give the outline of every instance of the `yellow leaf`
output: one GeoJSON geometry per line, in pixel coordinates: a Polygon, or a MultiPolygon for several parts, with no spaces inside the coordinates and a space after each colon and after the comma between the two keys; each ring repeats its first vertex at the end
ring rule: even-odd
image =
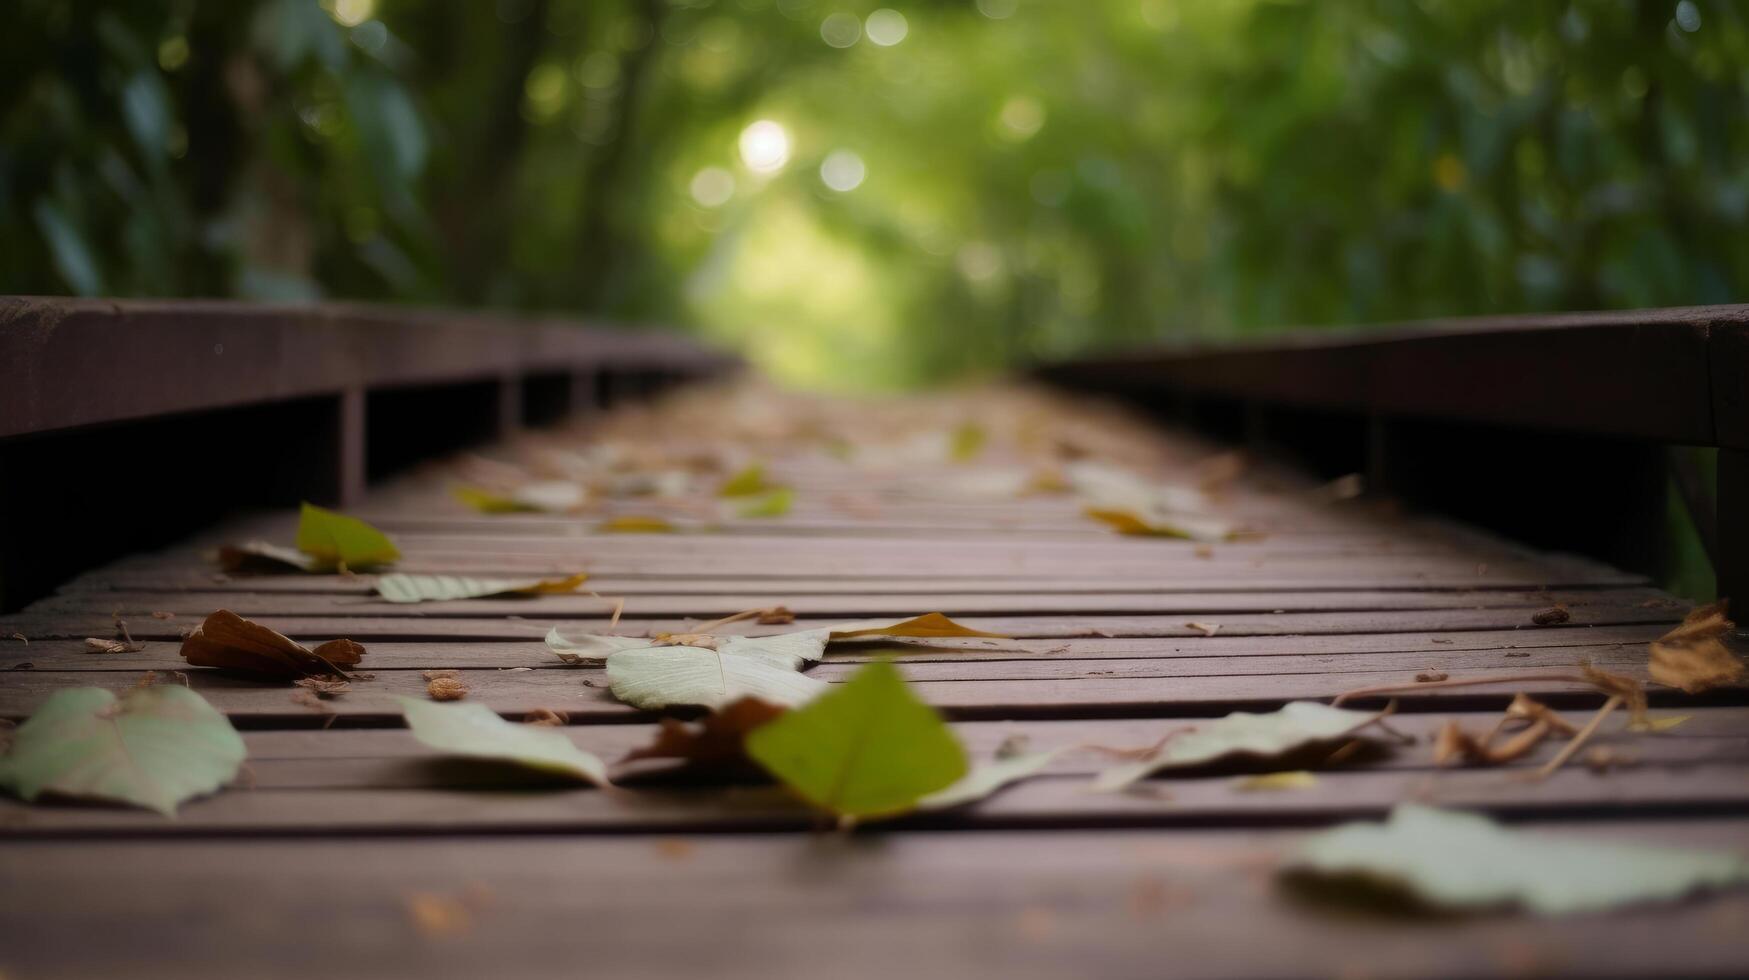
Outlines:
{"type": "Polygon", "coordinates": [[[1310,789],[1316,786],[1318,782],[1317,778],[1312,772],[1304,770],[1293,770],[1248,776],[1235,781],[1233,788],[1240,791],[1276,791],[1310,789]]]}
{"type": "Polygon", "coordinates": [[[726,480],[719,490],[719,496],[726,497],[748,496],[764,492],[774,488],[766,481],[762,464],[754,463],[745,467],[726,480]]]}
{"type": "Polygon", "coordinates": [[[673,524],[663,518],[637,515],[622,515],[604,520],[597,525],[597,530],[606,533],[670,533],[677,530],[673,524]]]}
{"type": "Polygon", "coordinates": [[[746,519],[767,518],[784,516],[789,512],[793,504],[794,492],[788,488],[779,488],[750,499],[740,505],[736,512],[736,516],[746,519]]]}
{"type": "Polygon", "coordinates": [[[1693,715],[1675,715],[1654,718],[1650,717],[1629,724],[1629,730],[1642,733],[1655,733],[1667,731],[1675,728],[1692,719],[1693,715]]]}
{"type": "Polygon", "coordinates": [[[951,436],[949,452],[950,459],[956,462],[967,462],[977,457],[983,449],[987,440],[986,430],[979,424],[968,421],[955,428],[951,436]]]}
{"type": "Polygon", "coordinates": [[[856,627],[846,630],[832,630],[832,638],[839,639],[867,636],[886,636],[916,638],[977,637],[1009,639],[1006,635],[980,631],[969,628],[955,622],[939,612],[932,612],[908,620],[882,627],[856,627]]]}
{"type": "Polygon", "coordinates": [[[493,514],[524,512],[533,511],[534,507],[518,501],[509,496],[475,487],[458,485],[452,488],[452,494],[456,499],[482,513],[493,514]]]}

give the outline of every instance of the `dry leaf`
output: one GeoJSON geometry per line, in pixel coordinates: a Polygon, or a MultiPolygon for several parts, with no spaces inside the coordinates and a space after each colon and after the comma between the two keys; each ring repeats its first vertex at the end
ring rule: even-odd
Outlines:
{"type": "Polygon", "coordinates": [[[1684,619],[1683,623],[1650,645],[1649,673],[1655,682],[1694,694],[1739,681],[1745,673],[1744,663],[1725,646],[1723,639],[1735,626],[1727,617],[1727,604],[1721,601],[1694,610],[1684,619]]]}
{"type": "Polygon", "coordinates": [[[603,520],[597,524],[597,531],[605,533],[672,533],[678,529],[668,520],[658,517],[634,515],[622,515],[603,520]]]}
{"type": "Polygon", "coordinates": [[[643,759],[665,758],[683,760],[688,763],[704,765],[726,765],[746,762],[745,737],[749,733],[781,716],[788,708],[752,697],[744,697],[706,716],[695,725],[668,718],[661,719],[659,732],[651,744],[631,751],[622,759],[622,763],[643,759]]]}
{"type": "Polygon", "coordinates": [[[755,622],[760,625],[780,625],[793,623],[797,615],[782,605],[759,610],[754,618],[755,622]]]}
{"type": "Polygon", "coordinates": [[[332,678],[318,677],[300,678],[294,682],[296,686],[318,698],[325,699],[331,699],[347,693],[351,690],[350,682],[332,678]]]}
{"type": "Polygon", "coordinates": [[[338,665],[358,663],[365,651],[363,645],[342,638],[324,643],[312,650],[272,630],[238,616],[227,610],[219,610],[208,617],[184,639],[180,654],[191,665],[232,669],[279,679],[321,676],[347,676],[338,665]]]}
{"type": "Polygon", "coordinates": [[[1571,617],[1569,610],[1563,605],[1557,605],[1534,613],[1531,618],[1533,624],[1541,626],[1565,624],[1570,621],[1571,617]]]}
{"type": "Polygon", "coordinates": [[[1200,631],[1206,637],[1211,637],[1216,635],[1221,627],[1218,623],[1193,622],[1183,624],[1188,628],[1200,631]]]}
{"type": "Polygon", "coordinates": [[[467,686],[460,680],[454,677],[440,677],[429,680],[427,687],[427,693],[434,701],[455,701],[465,698],[468,692],[467,686]]]}
{"type": "Polygon", "coordinates": [[[84,642],[86,651],[91,653],[110,654],[137,652],[143,648],[143,644],[135,643],[129,643],[121,640],[87,637],[84,642]]]}
{"type": "Polygon", "coordinates": [[[1419,683],[1431,683],[1446,680],[1450,677],[1446,672],[1437,670],[1430,670],[1415,674],[1415,681],[1419,683]]]}
{"type": "Polygon", "coordinates": [[[1308,789],[1317,786],[1318,780],[1314,773],[1306,770],[1291,770],[1243,777],[1233,782],[1233,789],[1240,791],[1278,791],[1308,789]]]}
{"type": "Polygon", "coordinates": [[[569,718],[566,713],[555,709],[545,708],[535,708],[527,712],[523,720],[523,724],[539,727],[562,727],[568,724],[569,718]]]}
{"type": "Polygon", "coordinates": [[[279,546],[263,540],[252,540],[235,545],[222,546],[218,552],[218,561],[226,572],[282,572],[288,569],[307,572],[322,571],[323,562],[294,548],[279,546]]]}
{"type": "Polygon", "coordinates": [[[1631,723],[1628,730],[1640,733],[1658,733],[1673,729],[1692,719],[1692,715],[1676,715],[1656,718],[1644,718],[1631,723]]]}

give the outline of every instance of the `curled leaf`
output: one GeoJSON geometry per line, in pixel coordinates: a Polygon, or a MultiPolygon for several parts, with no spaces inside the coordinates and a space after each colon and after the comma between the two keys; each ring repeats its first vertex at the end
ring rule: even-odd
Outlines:
{"type": "Polygon", "coordinates": [[[227,572],[243,572],[256,571],[279,572],[290,570],[306,572],[318,572],[331,570],[331,566],[325,567],[324,563],[294,548],[288,548],[260,540],[252,540],[235,545],[227,545],[220,548],[218,554],[219,563],[227,572]]]}
{"type": "Polygon", "coordinates": [[[1035,776],[1053,762],[1066,749],[1059,748],[1047,751],[1029,752],[1022,750],[998,751],[996,759],[988,763],[974,765],[966,775],[944,789],[922,796],[915,805],[918,810],[943,810],[982,800],[1008,785],[1035,776]]]}
{"type": "Polygon", "coordinates": [[[343,639],[329,641],[312,650],[275,631],[243,618],[227,610],[219,610],[209,615],[202,624],[184,639],[180,655],[191,665],[232,669],[271,678],[290,680],[312,676],[346,676],[340,665],[357,664],[366,650],[361,644],[343,639]]]}
{"type": "Polygon", "coordinates": [[[463,576],[394,573],[378,577],[374,588],[387,602],[414,603],[425,601],[445,601],[508,595],[562,594],[575,592],[588,578],[587,574],[581,573],[554,579],[528,580],[480,579],[463,576]]]}
{"type": "Polygon", "coordinates": [[[1656,682],[1694,694],[1741,680],[1745,672],[1744,663],[1725,646],[1723,639],[1735,626],[1728,618],[1726,603],[1722,601],[1692,610],[1680,625],[1650,645],[1649,674],[1656,682]]]}

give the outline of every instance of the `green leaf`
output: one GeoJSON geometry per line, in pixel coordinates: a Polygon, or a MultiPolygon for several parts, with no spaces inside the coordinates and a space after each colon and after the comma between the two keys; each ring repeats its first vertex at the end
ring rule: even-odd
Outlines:
{"type": "Polygon", "coordinates": [[[980,424],[968,421],[956,427],[950,436],[949,457],[953,462],[969,462],[981,453],[987,441],[987,432],[980,424]]]}
{"type": "Polygon", "coordinates": [[[766,482],[763,465],[753,462],[727,479],[719,489],[719,496],[726,497],[751,496],[775,489],[766,482]]]}
{"type": "Polygon", "coordinates": [[[1383,712],[1339,709],[1316,702],[1294,701],[1275,712],[1260,714],[1237,712],[1170,736],[1146,758],[1101,772],[1094,782],[1094,791],[1116,791],[1161,770],[1202,765],[1234,756],[1272,758],[1317,743],[1350,737],[1383,717],[1383,712]]]}
{"type": "Polygon", "coordinates": [[[400,558],[400,553],[390,539],[377,529],[360,520],[304,502],[302,506],[295,544],[299,550],[321,561],[328,562],[342,568],[359,569],[391,563],[400,558]]]}
{"type": "Polygon", "coordinates": [[[562,578],[533,580],[480,579],[462,576],[395,573],[378,577],[374,589],[389,603],[416,603],[424,601],[443,601],[506,595],[562,594],[575,592],[587,579],[587,574],[580,573],[562,578]]]}
{"type": "Polygon", "coordinates": [[[1675,900],[1701,888],[1726,886],[1749,881],[1749,860],[1739,855],[1564,837],[1508,830],[1483,816],[1406,803],[1397,805],[1386,823],[1351,823],[1309,837],[1283,871],[1295,874],[1353,879],[1405,889],[1426,904],[1446,909],[1474,909],[1516,905],[1537,913],[1552,915],[1600,910],[1638,902],[1675,900]]]}
{"type": "Polygon", "coordinates": [[[918,801],[917,809],[924,810],[946,809],[982,800],[1008,784],[1029,778],[1039,773],[1066,750],[1061,748],[1040,752],[1027,752],[1009,749],[1005,744],[993,762],[975,766],[961,779],[944,789],[924,796],[918,801]]]}
{"type": "Polygon", "coordinates": [[[603,787],[609,784],[605,764],[597,756],[578,748],[564,732],[550,728],[509,722],[484,705],[476,703],[439,703],[401,696],[402,710],[414,737],[423,744],[453,755],[510,762],[535,769],[577,777],[603,787]]]}
{"type": "Polygon", "coordinates": [[[826,683],[798,672],[796,663],[786,659],[761,655],[755,649],[735,652],[726,644],[719,650],[685,646],[650,646],[611,653],[605,664],[613,695],[623,702],[651,711],[673,706],[700,706],[717,709],[747,696],[785,706],[802,704],[824,691],[826,683]]]}
{"type": "Polygon", "coordinates": [[[30,802],[44,792],[133,803],[172,816],[181,801],[215,790],[234,778],[246,754],[244,743],[225,716],[192,691],[176,684],[133,689],[120,698],[100,688],[75,688],[55,692],[17,731],[9,753],[0,760],[0,783],[30,802]]]}
{"type": "Polygon", "coordinates": [[[866,665],[843,684],[751,733],[746,740],[748,755],[807,802],[848,819],[895,815],[911,809],[925,796],[947,788],[967,773],[967,761],[959,742],[934,709],[916,698],[893,665],[883,661],[866,665]]]}
{"type": "Polygon", "coordinates": [[[761,495],[754,497],[736,507],[736,517],[746,519],[781,517],[789,513],[793,505],[794,491],[788,488],[777,488],[761,495]]]}

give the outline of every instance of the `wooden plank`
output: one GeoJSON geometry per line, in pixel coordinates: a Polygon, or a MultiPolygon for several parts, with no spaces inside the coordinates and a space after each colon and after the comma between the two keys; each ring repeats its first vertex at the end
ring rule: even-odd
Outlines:
{"type": "MultiPolygon", "coordinates": [[[[1440,633],[1260,636],[1199,635],[1185,639],[1151,638],[1097,638],[851,642],[840,641],[827,653],[830,662],[859,663],[876,658],[898,658],[908,663],[1025,660],[1069,661],[1107,659],[1298,657],[1307,661],[1382,653],[1418,653],[1430,659],[1465,651],[1492,651],[1509,658],[1525,651],[1545,649],[1574,660],[1629,653],[1645,656],[1648,643],[1668,631],[1665,624],[1646,626],[1597,627],[1580,630],[1479,631],[1440,633]]],[[[544,667],[557,661],[539,640],[463,642],[373,642],[369,647],[367,666],[372,670],[394,669],[544,667]]],[[[41,640],[30,643],[0,643],[0,669],[46,669],[100,672],[181,669],[178,641],[141,641],[141,651],[94,655],[82,641],[41,640]]]]}
{"type": "MultiPolygon", "coordinates": [[[[1280,794],[1245,790],[1235,777],[1157,780],[1128,793],[1091,793],[1086,775],[1032,778],[964,810],[910,815],[899,826],[991,829],[1020,827],[1221,826],[1240,822],[1300,826],[1360,817],[1380,818],[1401,799],[1500,813],[1560,817],[1656,815],[1679,807],[1692,814],[1749,816],[1749,766],[1710,763],[1642,769],[1610,779],[1582,769],[1564,769],[1539,782],[1534,794],[1526,794],[1523,773],[1485,770],[1328,772],[1284,802],[1280,794]]],[[[572,787],[449,789],[237,790],[183,805],[176,820],[129,809],[0,803],[0,826],[7,837],[135,834],[154,837],[243,833],[258,835],[397,833],[465,834],[763,830],[805,831],[818,824],[818,815],[776,786],[600,790],[572,787]]]]}
{"type": "MultiPolygon", "coordinates": [[[[362,975],[417,978],[476,976],[575,977],[581,960],[590,975],[761,978],[831,967],[832,977],[951,976],[1478,976],[1525,971],[1604,977],[1736,975],[1749,953],[1745,931],[1729,927],[1749,913],[1749,899],[1733,893],[1694,907],[1656,907],[1553,920],[1492,916],[1422,923],[1344,915],[1288,899],[1269,874],[1299,838],[1294,831],[1218,831],[964,834],[891,833],[843,838],[683,837],[253,841],[128,843],[41,842],[5,848],[10,887],[0,891],[0,926],[9,934],[8,968],[21,974],[144,977],[362,975]],[[420,894],[464,909],[457,929],[429,936],[415,929],[407,905],[420,894]],[[175,915],[141,915],[141,909],[176,909],[175,915]]],[[[1736,846],[1737,825],[1699,820],[1676,823],[1546,824],[1548,832],[1661,843],[1674,833],[1698,846],[1736,846]]]]}
{"type": "MultiPolygon", "coordinates": [[[[1665,621],[1677,615],[1660,592],[1649,589],[1525,591],[1347,591],[1226,593],[1064,592],[1043,587],[1031,592],[991,593],[950,591],[782,596],[782,605],[803,617],[909,617],[924,611],[947,609],[961,616],[1002,616],[1022,613],[1097,616],[1117,614],[1199,616],[1226,614],[1359,613],[1453,609],[1497,609],[1520,625],[1532,625],[1531,616],[1556,606],[1642,621],[1665,621]]],[[[404,603],[391,603],[370,594],[344,596],[229,591],[153,593],[69,593],[40,601],[27,609],[27,616],[123,612],[165,612],[198,619],[216,609],[228,608],[241,615],[478,617],[497,616],[598,617],[613,606],[599,595],[577,594],[404,603]]],[[[728,592],[712,594],[641,594],[624,607],[639,617],[720,617],[777,604],[771,592],[728,592]]]]}
{"type": "MultiPolygon", "coordinates": [[[[1672,623],[1681,618],[1667,610],[1632,607],[1577,607],[1566,624],[1533,625],[1523,609],[1454,609],[1222,615],[1218,621],[1223,635],[1282,636],[1300,634],[1354,634],[1518,629],[1539,632],[1581,630],[1596,626],[1672,623]]],[[[606,611],[596,616],[488,618],[397,616],[285,616],[269,614],[250,616],[264,625],[303,641],[344,637],[366,642],[374,640],[507,640],[542,638],[552,626],[573,623],[608,632],[606,611]]],[[[1204,635],[1184,615],[988,616],[960,616],[951,608],[944,610],[972,628],[1022,638],[1122,637],[1127,636],[1188,637],[1204,635]]],[[[108,636],[116,630],[111,613],[22,614],[0,620],[0,636],[20,635],[32,640],[108,636]]],[[[129,617],[131,635],[140,640],[178,640],[188,621],[152,619],[148,607],[116,610],[129,617]]],[[[627,635],[649,635],[653,632],[684,632],[700,620],[652,620],[628,617],[612,631],[627,635]]],[[[794,629],[833,625],[843,618],[815,620],[798,619],[794,629]]],[[[773,632],[756,628],[744,632],[773,632]]]]}

